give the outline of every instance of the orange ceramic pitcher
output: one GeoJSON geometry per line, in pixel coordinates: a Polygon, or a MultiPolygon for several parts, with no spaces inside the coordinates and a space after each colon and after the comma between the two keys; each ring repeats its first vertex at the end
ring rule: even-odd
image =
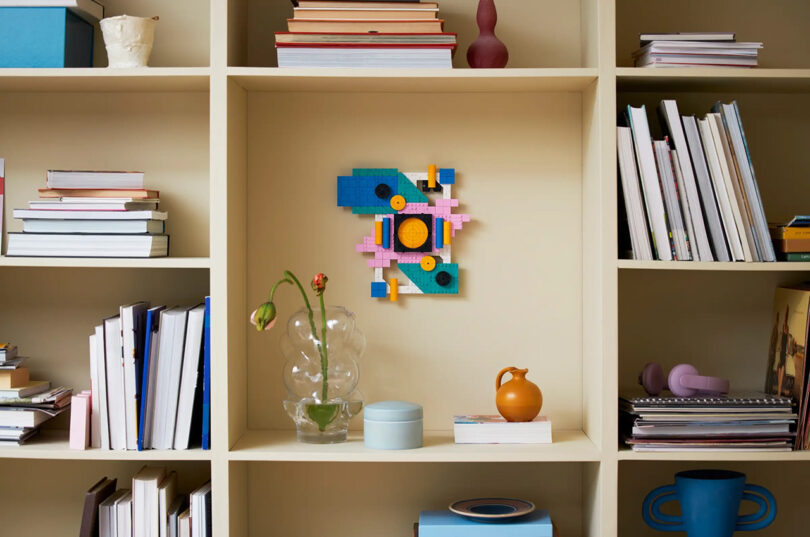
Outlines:
{"type": "Polygon", "coordinates": [[[515,367],[508,367],[500,371],[496,379],[496,405],[500,414],[509,422],[527,422],[533,420],[539,413],[542,407],[543,400],[541,390],[532,382],[526,379],[527,369],[519,369],[515,367]],[[501,385],[503,376],[507,373],[511,373],[512,379],[501,385]]]}

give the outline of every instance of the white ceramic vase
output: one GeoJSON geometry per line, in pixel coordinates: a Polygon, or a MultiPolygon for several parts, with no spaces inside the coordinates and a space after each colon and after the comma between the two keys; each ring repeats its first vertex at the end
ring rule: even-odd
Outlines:
{"type": "Polygon", "coordinates": [[[148,61],[153,45],[155,28],[158,17],[148,18],[121,15],[100,20],[100,25],[108,57],[109,67],[118,68],[130,68],[147,66],[148,61]]]}

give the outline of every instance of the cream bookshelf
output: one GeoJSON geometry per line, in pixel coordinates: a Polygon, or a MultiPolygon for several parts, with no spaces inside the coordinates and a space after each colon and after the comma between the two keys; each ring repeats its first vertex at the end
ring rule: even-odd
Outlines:
{"type": "MultiPolygon", "coordinates": [[[[653,536],[638,514],[643,495],[679,470],[707,465],[740,469],[776,494],[781,515],[761,536],[786,537],[803,529],[801,492],[810,477],[807,453],[770,454],[696,453],[636,454],[618,447],[617,396],[651,358],[669,365],[685,359],[708,371],[728,371],[734,387],[759,388],[773,286],[806,279],[810,264],[657,263],[617,260],[615,124],[619,107],[673,97],[688,111],[703,112],[717,99],[739,98],[769,218],[800,212],[810,192],[804,173],[810,162],[801,133],[810,122],[810,62],[806,55],[810,6],[785,0],[770,3],[766,12],[756,0],[687,0],[653,5],[644,0],[499,0],[498,32],[513,52],[509,70],[282,70],[275,67],[272,33],[291,12],[287,0],[106,0],[108,14],[160,15],[152,65],[149,69],[0,69],[1,155],[6,158],[7,208],[22,206],[44,182],[44,170],[53,167],[144,168],[151,187],[161,190],[168,211],[174,258],[141,260],[0,258],[0,337],[15,340],[32,358],[34,373],[77,388],[88,387],[86,339],[93,325],[123,302],[188,303],[212,295],[213,443],[211,451],[69,451],[64,418],[27,446],[0,448],[0,481],[15,492],[0,504],[4,534],[75,535],[84,491],[101,474],[127,479],[144,463],[161,463],[180,471],[182,491],[212,478],[215,536],[408,536],[420,509],[443,508],[453,499],[478,495],[523,496],[550,510],[563,535],[583,537],[653,536]],[[338,446],[299,445],[283,412],[278,333],[256,334],[245,321],[279,271],[289,267],[303,275],[321,269],[331,278],[329,301],[353,307],[368,338],[360,388],[368,401],[397,398],[418,401],[425,408],[426,448],[405,452],[376,452],[363,448],[358,420],[349,442],[338,446]],[[465,273],[462,295],[448,300],[405,300],[396,305],[368,299],[368,274],[353,245],[368,223],[334,207],[334,177],[356,166],[424,167],[431,162],[459,169],[458,194],[474,221],[455,247],[465,273]],[[549,446],[456,446],[449,431],[452,414],[492,410],[492,377],[511,362],[528,368],[546,395],[544,411],[555,423],[555,443],[549,446]],[[627,62],[638,32],[715,29],[717,21],[743,38],[767,42],[758,70],[636,70],[627,62]]],[[[448,30],[460,32],[456,67],[463,67],[465,47],[476,35],[472,0],[440,0],[448,30]]],[[[294,307],[290,293],[278,302],[283,316],[294,307]]],[[[5,228],[19,230],[7,209],[5,228]]],[[[107,64],[98,39],[98,66],[107,64]]]]}

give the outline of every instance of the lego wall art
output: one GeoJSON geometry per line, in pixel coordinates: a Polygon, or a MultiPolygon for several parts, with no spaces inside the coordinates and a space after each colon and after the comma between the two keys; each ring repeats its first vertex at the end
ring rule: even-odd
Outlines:
{"type": "Polygon", "coordinates": [[[454,213],[460,202],[451,195],[456,178],[455,169],[439,169],[431,164],[425,172],[401,172],[396,169],[354,169],[351,176],[338,176],[337,181],[337,206],[351,208],[353,214],[373,218],[373,226],[356,247],[357,252],[374,256],[367,259],[367,266],[373,270],[373,279],[370,286],[370,297],[397,301],[400,294],[458,295],[459,290],[459,265],[452,262],[452,248],[456,235],[470,219],[470,215],[454,213]],[[395,268],[397,277],[392,276],[395,268]]]}

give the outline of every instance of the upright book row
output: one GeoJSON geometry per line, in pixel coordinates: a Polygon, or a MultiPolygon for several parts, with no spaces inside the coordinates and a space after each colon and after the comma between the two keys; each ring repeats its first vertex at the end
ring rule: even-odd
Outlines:
{"type": "Polygon", "coordinates": [[[206,296],[205,303],[191,307],[151,307],[145,302],[122,306],[119,314],[105,319],[90,336],[91,410],[91,446],[105,449],[128,450],[161,449],[186,449],[199,444],[204,449],[210,448],[210,298],[206,296]]]}
{"type": "Polygon", "coordinates": [[[652,140],[645,107],[626,107],[628,127],[618,126],[618,156],[622,194],[619,198],[626,215],[627,233],[632,258],[637,260],[724,261],[776,261],[775,253],[737,103],[713,105],[712,112],[699,119],[692,115],[680,116],[675,100],[663,100],[658,107],[664,140],[652,140]]]}

